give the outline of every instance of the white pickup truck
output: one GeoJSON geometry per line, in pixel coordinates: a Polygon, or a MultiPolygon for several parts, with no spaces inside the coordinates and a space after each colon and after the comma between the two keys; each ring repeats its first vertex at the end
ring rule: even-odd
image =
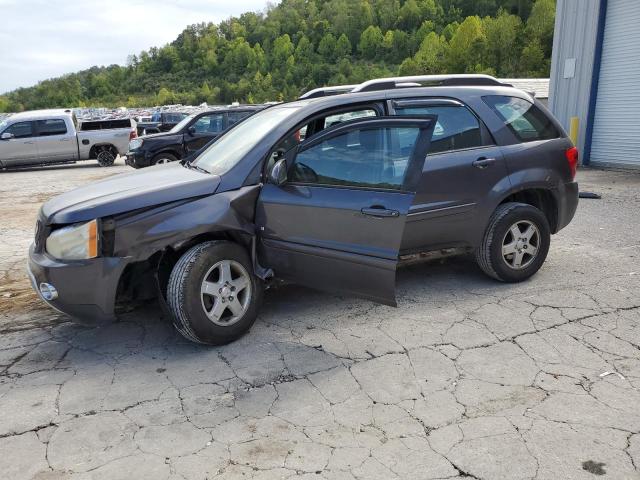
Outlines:
{"type": "Polygon", "coordinates": [[[130,119],[122,119],[79,122],[71,110],[41,110],[15,114],[0,120],[0,168],[6,168],[33,165],[43,165],[74,162],[83,160],[96,159],[101,166],[111,166],[119,155],[127,153],[129,141],[137,136],[134,122],[130,119]]]}

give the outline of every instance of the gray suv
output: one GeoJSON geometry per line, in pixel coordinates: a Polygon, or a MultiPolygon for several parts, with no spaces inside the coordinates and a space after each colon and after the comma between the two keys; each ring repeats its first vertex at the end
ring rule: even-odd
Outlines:
{"type": "Polygon", "coordinates": [[[372,80],[357,86],[316,89],[294,102],[271,106],[232,128],[190,161],[156,166],[138,172],[112,177],[53,198],[42,206],[28,266],[34,288],[49,305],[89,324],[113,320],[116,303],[155,295],[181,334],[193,341],[217,345],[236,339],[250,328],[257,316],[264,288],[277,279],[395,305],[395,277],[398,264],[473,252],[481,269],[491,277],[506,283],[529,279],[545,263],[551,236],[570,222],[578,204],[578,187],[574,181],[578,160],[577,151],[554,117],[532,96],[484,75],[446,75],[372,80]]]}

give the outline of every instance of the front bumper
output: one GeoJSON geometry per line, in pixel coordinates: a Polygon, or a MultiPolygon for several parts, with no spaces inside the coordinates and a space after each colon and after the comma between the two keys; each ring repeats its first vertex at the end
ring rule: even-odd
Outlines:
{"type": "Polygon", "coordinates": [[[150,160],[144,152],[138,151],[128,151],[125,156],[125,163],[130,166],[136,168],[141,168],[146,167],[150,165],[150,160]]]}
{"type": "Polygon", "coordinates": [[[84,260],[65,261],[54,259],[44,253],[37,253],[33,245],[29,249],[28,273],[32,286],[42,300],[55,309],[72,317],[82,323],[95,325],[109,322],[115,320],[114,308],[117,289],[119,280],[128,260],[124,258],[99,258],[84,260]],[[41,283],[47,283],[54,286],[58,294],[55,300],[44,300],[39,288],[41,283]]]}

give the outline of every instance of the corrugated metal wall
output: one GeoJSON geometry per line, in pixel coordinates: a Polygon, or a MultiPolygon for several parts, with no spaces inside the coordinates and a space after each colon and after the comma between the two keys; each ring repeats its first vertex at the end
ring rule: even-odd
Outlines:
{"type": "Polygon", "coordinates": [[[590,160],[595,165],[640,166],[640,0],[609,0],[607,8],[603,45],[592,139],[590,160]]]}
{"type": "Polygon", "coordinates": [[[580,119],[580,128],[578,136],[578,147],[583,153],[594,61],[594,51],[596,43],[598,15],[601,0],[557,0],[557,6],[550,81],[550,95],[549,102],[550,108],[568,132],[571,117],[576,116],[580,119]],[[575,72],[571,78],[564,78],[570,73],[571,59],[575,59],[575,72]]]}

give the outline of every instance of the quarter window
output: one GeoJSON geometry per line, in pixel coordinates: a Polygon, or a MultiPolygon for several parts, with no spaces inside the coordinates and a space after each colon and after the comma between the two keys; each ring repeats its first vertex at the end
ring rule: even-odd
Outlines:
{"type": "Polygon", "coordinates": [[[482,135],[478,119],[464,106],[418,106],[396,107],[396,114],[405,116],[416,115],[438,115],[428,154],[433,154],[456,150],[475,148],[483,146],[482,135]]]}
{"type": "Polygon", "coordinates": [[[15,138],[24,138],[33,136],[32,126],[32,122],[20,122],[12,125],[7,128],[3,133],[9,133],[13,134],[15,138]]]}
{"type": "Polygon", "coordinates": [[[47,119],[45,120],[38,120],[37,123],[38,135],[43,136],[62,135],[67,133],[67,128],[64,119],[47,119]]]}
{"type": "Polygon", "coordinates": [[[529,101],[517,97],[501,96],[487,96],[482,98],[504,122],[519,140],[524,142],[557,138],[561,135],[558,130],[551,121],[539,108],[529,101]]]}
{"type": "Polygon", "coordinates": [[[419,128],[391,127],[364,128],[355,129],[327,139],[300,152],[295,159],[289,177],[292,182],[322,185],[362,187],[367,188],[401,190],[413,148],[405,152],[400,148],[399,139],[401,135],[414,145],[420,132],[419,128]]]}

